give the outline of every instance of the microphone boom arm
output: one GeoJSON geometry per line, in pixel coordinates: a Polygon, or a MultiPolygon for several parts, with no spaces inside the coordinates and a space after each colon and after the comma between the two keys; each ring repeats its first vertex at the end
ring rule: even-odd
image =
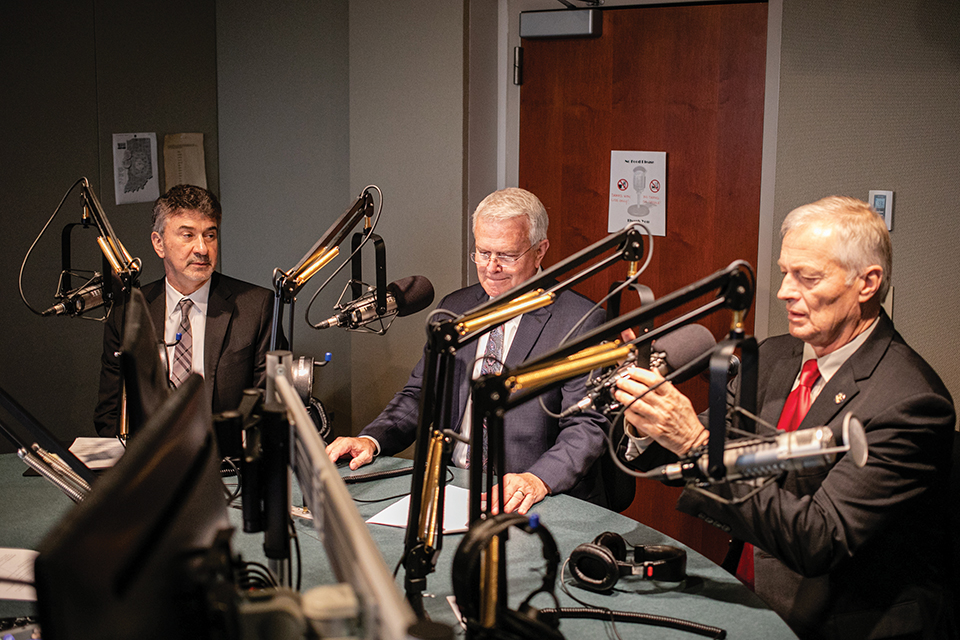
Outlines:
{"type": "MultiPolygon", "coordinates": [[[[721,270],[670,294],[648,306],[637,309],[612,320],[584,335],[512,370],[504,369],[499,373],[484,376],[473,382],[474,425],[486,421],[490,452],[488,459],[488,476],[503,457],[502,450],[494,454],[494,447],[502,449],[503,417],[506,411],[571,379],[594,369],[624,360],[635,351],[637,346],[681,325],[689,323],[724,307],[735,311],[735,325],[730,339],[719,346],[731,352],[734,346],[743,346],[745,353],[744,370],[755,368],[756,341],[743,336],[742,317],[754,299],[754,274],[748,263],[739,259],[721,270]],[[716,290],[716,298],[681,317],[645,334],[622,346],[618,338],[622,330],[651,320],[705,295],[716,290]],[[602,341],[613,339],[612,345],[604,351],[602,341]]],[[[479,472],[471,462],[470,520],[474,523],[483,516],[480,491],[474,488],[473,476],[479,481],[479,472]]],[[[711,425],[710,434],[710,451],[713,461],[722,460],[724,432],[717,433],[711,425]],[[712,454],[717,446],[720,454],[712,454]]],[[[722,369],[724,393],[721,404],[715,406],[716,398],[711,394],[711,417],[718,413],[721,422],[724,417],[726,371],[725,365],[722,369]]],[[[720,374],[720,367],[711,367],[711,390],[720,374]]],[[[482,447],[482,442],[474,432],[472,452],[482,447]]],[[[754,372],[752,398],[755,405],[755,376],[754,372]]],[[[722,356],[715,355],[713,359],[719,361],[722,356]]]]}
{"type": "MultiPolygon", "coordinates": [[[[276,268],[274,276],[275,299],[270,349],[275,350],[279,348],[279,328],[283,318],[283,306],[288,304],[292,306],[296,295],[309,280],[322,268],[339,255],[339,246],[363,217],[369,218],[373,212],[373,200],[368,186],[360,194],[353,203],[326,231],[296,265],[286,272],[276,268]]],[[[289,347],[292,348],[292,335],[288,337],[289,347]]]]}
{"type": "Polygon", "coordinates": [[[100,233],[97,242],[106,261],[120,281],[124,292],[136,287],[142,264],[140,259],[132,257],[116,235],[107,217],[88,180],[85,176],[81,181],[81,191],[84,202],[84,217],[91,216],[100,233]]]}

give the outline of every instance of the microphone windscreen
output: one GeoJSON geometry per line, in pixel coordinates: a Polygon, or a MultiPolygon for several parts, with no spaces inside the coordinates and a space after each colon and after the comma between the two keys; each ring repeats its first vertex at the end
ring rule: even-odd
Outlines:
{"type": "Polygon", "coordinates": [[[693,361],[716,345],[716,341],[709,329],[700,324],[690,324],[679,328],[653,341],[653,349],[658,352],[662,352],[669,370],[673,371],[693,361]]]}
{"type": "Polygon", "coordinates": [[[398,280],[387,285],[387,289],[393,294],[396,301],[398,311],[397,315],[401,317],[418,312],[428,307],[434,300],[434,289],[432,283],[425,277],[419,276],[411,276],[398,280]]]}

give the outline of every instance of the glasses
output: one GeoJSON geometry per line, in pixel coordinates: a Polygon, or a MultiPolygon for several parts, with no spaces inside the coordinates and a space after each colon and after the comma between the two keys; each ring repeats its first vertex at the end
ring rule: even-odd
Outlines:
{"type": "Polygon", "coordinates": [[[469,254],[470,260],[477,264],[487,264],[495,259],[500,265],[512,265],[537,245],[531,245],[528,249],[517,255],[505,254],[494,252],[475,251],[469,254]]]}

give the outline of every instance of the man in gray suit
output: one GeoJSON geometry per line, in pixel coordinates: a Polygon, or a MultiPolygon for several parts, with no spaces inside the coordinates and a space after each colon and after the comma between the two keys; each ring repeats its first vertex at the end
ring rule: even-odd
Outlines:
{"type": "MultiPolygon", "coordinates": [[[[781,226],[782,244],[779,262],[783,279],[777,296],[786,303],[790,335],[771,338],[760,344],[757,399],[762,423],[791,430],[827,425],[838,435],[845,414],[853,413],[864,425],[870,457],[862,469],[847,455],[829,466],[787,472],[749,498],[744,497],[754,486],[720,483],[709,490],[727,499],[746,498],[739,504],[725,503],[688,489],[681,496],[677,508],[705,519],[747,543],[751,553],[741,558],[741,570],[753,563],[755,591],[803,638],[956,638],[947,574],[951,532],[947,518],[957,502],[947,492],[955,414],[951,397],[935,372],[902,338],[881,306],[888,289],[892,263],[891,241],[883,221],[866,203],[850,198],[830,197],[792,211],[781,226]],[[795,404],[809,406],[807,412],[790,412],[795,404]]],[[[671,384],[665,384],[633,403],[625,417],[633,448],[643,453],[634,460],[642,469],[664,461],[662,454],[684,455],[707,441],[708,435],[689,403],[671,384]]],[[[638,369],[620,383],[617,399],[628,404],[661,379],[657,374],[638,369]]]]}
{"type": "MultiPolygon", "coordinates": [[[[507,412],[504,421],[505,438],[504,511],[524,513],[549,494],[562,492],[600,503],[605,499],[596,463],[603,450],[606,420],[596,412],[586,411],[574,417],[558,419],[556,415],[585,396],[585,375],[540,396],[550,414],[546,413],[535,398],[507,412]]],[[[510,188],[489,194],[478,206],[473,217],[475,248],[470,257],[476,263],[479,284],[451,293],[438,306],[458,316],[528,280],[536,274],[548,248],[546,210],[537,197],[524,189],[510,188]]],[[[484,361],[502,361],[508,369],[557,347],[563,339],[571,339],[600,325],[604,316],[586,297],[566,290],[552,305],[517,317],[482,337],[476,346],[470,345],[456,353],[454,385],[458,392],[450,425],[466,437],[470,431],[469,381],[486,371],[484,361]]],[[[405,387],[398,392],[383,412],[356,437],[338,438],[326,448],[332,461],[349,456],[352,470],[383,454],[395,454],[412,444],[416,437],[424,362],[421,358],[405,387]]],[[[468,446],[457,442],[452,455],[454,465],[464,467],[468,461],[468,446]]]]}
{"type": "MultiPolygon", "coordinates": [[[[204,376],[214,413],[238,408],[244,389],[266,386],[266,353],[270,344],[274,297],[271,291],[215,272],[219,246],[219,233],[222,215],[219,202],[209,190],[189,185],[176,185],[157,200],[154,207],[151,238],[154,250],[163,261],[165,277],[141,287],[160,341],[167,343],[167,356],[172,380],[177,376],[178,363],[182,372],[194,371],[204,376]],[[187,300],[185,313],[180,310],[182,300],[187,300]],[[191,348],[183,348],[188,340],[191,348]]],[[[102,436],[117,435],[119,428],[117,423],[120,370],[117,355],[121,341],[122,309],[115,309],[105,324],[99,398],[94,418],[97,431],[102,436]]]]}

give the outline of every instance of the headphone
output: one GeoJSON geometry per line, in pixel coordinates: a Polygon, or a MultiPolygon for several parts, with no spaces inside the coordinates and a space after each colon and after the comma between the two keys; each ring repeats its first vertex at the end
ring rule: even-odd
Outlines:
{"type": "MultiPolygon", "coordinates": [[[[511,638],[538,638],[542,640],[563,639],[558,630],[559,620],[555,618],[547,620],[540,618],[538,610],[528,603],[538,593],[547,593],[556,601],[554,590],[560,558],[556,542],[545,526],[541,525],[535,513],[529,517],[514,513],[502,513],[490,517],[471,527],[458,547],[453,559],[452,572],[452,586],[457,605],[468,627],[479,628],[481,595],[479,590],[481,553],[495,536],[500,536],[512,526],[539,537],[546,568],[541,585],[529,594],[515,611],[504,607],[498,612],[497,623],[498,637],[511,638]]],[[[501,601],[506,602],[506,594],[500,594],[501,601]]]]}
{"type": "Polygon", "coordinates": [[[644,579],[661,581],[678,582],[686,579],[686,552],[678,547],[663,545],[629,545],[618,533],[604,532],[597,536],[592,543],[584,543],[575,548],[570,557],[571,572],[576,582],[582,587],[599,592],[610,592],[621,576],[639,576],[644,579]],[[628,547],[632,550],[632,559],[627,559],[628,547]]]}

